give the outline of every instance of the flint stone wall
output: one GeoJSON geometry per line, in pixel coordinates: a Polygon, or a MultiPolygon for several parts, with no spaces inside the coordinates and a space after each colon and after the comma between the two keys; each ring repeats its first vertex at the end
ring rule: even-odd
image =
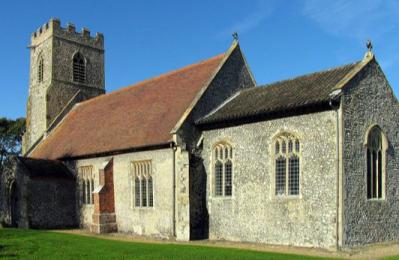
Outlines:
{"type": "MultiPolygon", "coordinates": [[[[173,205],[174,201],[173,176],[173,150],[171,148],[158,150],[137,152],[123,154],[110,157],[102,157],[78,160],[74,162],[77,172],[78,167],[93,165],[94,189],[99,185],[99,172],[112,157],[114,160],[114,191],[116,220],[119,232],[168,238],[174,236],[174,218],[173,205]],[[131,171],[130,166],[132,161],[141,161],[144,160],[152,160],[154,199],[154,206],[146,208],[138,208],[133,205],[134,197],[131,180],[131,171]]],[[[78,199],[78,214],[81,216],[80,221],[81,226],[85,227],[89,227],[92,222],[93,205],[82,205],[80,197],[78,199]]]]}
{"type": "Polygon", "coordinates": [[[216,239],[286,245],[330,248],[336,249],[337,219],[337,155],[336,142],[337,138],[336,110],[278,119],[221,129],[204,131],[203,158],[207,176],[207,207],[209,215],[209,239],[216,239]],[[273,138],[284,131],[293,134],[299,138],[301,146],[300,169],[300,196],[294,198],[276,197],[274,191],[274,172],[275,166],[273,156],[274,149],[273,138]],[[233,147],[233,197],[214,197],[213,178],[212,146],[221,141],[228,141],[233,147]]]}
{"type": "Polygon", "coordinates": [[[399,105],[381,69],[377,63],[372,60],[356,77],[346,89],[343,97],[344,141],[344,192],[343,196],[344,202],[344,217],[343,246],[348,247],[370,243],[399,240],[399,131],[399,105]],[[364,142],[367,129],[374,124],[380,125],[388,140],[388,149],[386,155],[386,171],[385,200],[367,200],[366,176],[367,172],[366,153],[364,142]]]}

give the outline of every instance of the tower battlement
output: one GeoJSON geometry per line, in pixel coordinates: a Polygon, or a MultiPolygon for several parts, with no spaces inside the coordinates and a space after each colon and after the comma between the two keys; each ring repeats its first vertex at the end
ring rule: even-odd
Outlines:
{"type": "Polygon", "coordinates": [[[23,149],[24,152],[28,151],[38,143],[45,135],[50,126],[55,122],[59,122],[64,115],[68,112],[74,102],[85,100],[103,94],[105,90],[104,67],[104,36],[100,32],[92,36],[89,29],[85,28],[78,32],[74,24],[69,23],[62,27],[59,19],[52,18],[47,22],[32,33],[30,47],[30,69],[29,92],[27,107],[27,121],[26,132],[24,136],[23,149]]]}
{"type": "Polygon", "coordinates": [[[31,38],[31,45],[34,46],[40,43],[48,38],[48,37],[53,36],[78,42],[78,43],[90,46],[94,48],[103,49],[104,47],[104,37],[102,33],[98,32],[93,37],[90,33],[90,29],[83,27],[80,32],[76,31],[75,25],[69,22],[66,27],[61,27],[61,21],[57,18],[51,18],[50,21],[39,27],[36,31],[32,33],[31,38]]]}

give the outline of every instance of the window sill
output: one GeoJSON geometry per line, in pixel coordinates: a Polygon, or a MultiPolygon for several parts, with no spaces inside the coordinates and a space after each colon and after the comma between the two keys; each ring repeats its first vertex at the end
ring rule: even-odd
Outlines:
{"type": "Polygon", "coordinates": [[[369,198],[371,199],[367,198],[366,201],[369,202],[384,202],[387,200],[384,198],[369,198]]]}
{"type": "Polygon", "coordinates": [[[279,200],[285,200],[289,201],[294,200],[301,200],[302,198],[302,196],[300,195],[274,195],[274,199],[279,200]]]}
{"type": "Polygon", "coordinates": [[[130,209],[140,211],[148,211],[153,210],[156,208],[154,207],[133,207],[130,209]]]}
{"type": "Polygon", "coordinates": [[[217,200],[231,200],[235,198],[232,196],[213,196],[208,199],[217,200]]]}

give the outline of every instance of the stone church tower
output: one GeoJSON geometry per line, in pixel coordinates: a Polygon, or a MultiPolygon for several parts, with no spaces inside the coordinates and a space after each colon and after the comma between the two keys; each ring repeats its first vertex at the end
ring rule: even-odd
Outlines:
{"type": "Polygon", "coordinates": [[[29,151],[36,144],[45,137],[48,132],[60,121],[75,104],[82,101],[99,95],[105,93],[104,66],[104,39],[102,33],[97,33],[95,37],[91,37],[90,32],[87,28],[83,28],[81,32],[76,32],[74,24],[68,24],[66,28],[62,28],[59,19],[52,19],[32,34],[30,47],[30,72],[29,95],[27,105],[27,119],[26,132],[23,139],[23,154],[29,151]]]}

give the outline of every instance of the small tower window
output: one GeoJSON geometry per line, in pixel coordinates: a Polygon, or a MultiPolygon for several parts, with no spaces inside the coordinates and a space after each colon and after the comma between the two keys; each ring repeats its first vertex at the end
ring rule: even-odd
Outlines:
{"type": "Polygon", "coordinates": [[[38,61],[38,82],[41,83],[43,82],[44,76],[44,60],[42,56],[40,54],[38,61]]]}
{"type": "Polygon", "coordinates": [[[80,53],[76,53],[73,58],[73,81],[79,83],[85,83],[86,79],[86,62],[84,57],[80,53]]]}

